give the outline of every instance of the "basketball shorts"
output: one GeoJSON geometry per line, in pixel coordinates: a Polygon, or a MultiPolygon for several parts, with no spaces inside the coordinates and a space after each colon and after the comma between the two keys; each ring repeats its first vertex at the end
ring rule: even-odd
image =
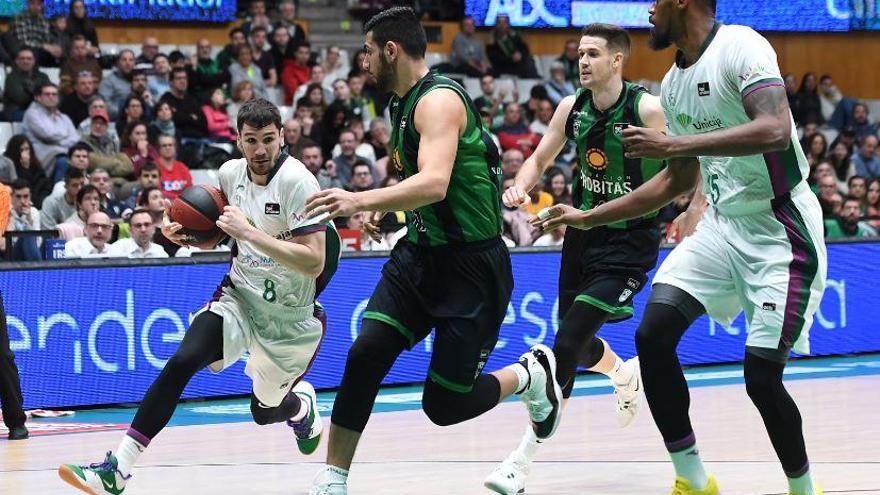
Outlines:
{"type": "Polygon", "coordinates": [[[371,297],[363,317],[382,322],[392,327],[406,338],[409,349],[435,329],[429,377],[436,383],[458,393],[470,392],[495,345],[512,294],[513,280],[509,252],[499,237],[486,241],[463,245],[432,247],[418,246],[404,240],[398,241],[383,269],[382,276],[371,297]]]}
{"type": "Polygon", "coordinates": [[[609,313],[609,322],[623,321],[633,316],[633,298],[647,283],[647,274],[656,264],[659,251],[659,230],[653,226],[643,228],[630,230],[599,228],[586,231],[572,228],[567,229],[563,244],[559,277],[559,317],[561,321],[574,302],[579,302],[591,305],[609,313]]]}
{"type": "Polygon", "coordinates": [[[252,380],[254,394],[260,402],[269,407],[278,406],[291,388],[301,379],[311,365],[316,355],[326,327],[326,318],[319,304],[296,307],[267,302],[261,297],[236,290],[227,277],[212,301],[200,311],[211,311],[223,318],[223,360],[212,364],[209,368],[216,373],[234,364],[247,353],[248,355],[245,372],[252,380]]]}
{"type": "Polygon", "coordinates": [[[745,311],[748,327],[747,346],[783,351],[792,349],[799,354],[809,354],[809,329],[824,291],[827,271],[827,260],[821,208],[814,194],[805,187],[800,193],[775,200],[771,208],[743,216],[723,216],[710,207],[693,234],[676,247],[660,267],[652,283],[670,285],[680,288],[698,300],[712,318],[727,327],[741,311],[745,311]]]}

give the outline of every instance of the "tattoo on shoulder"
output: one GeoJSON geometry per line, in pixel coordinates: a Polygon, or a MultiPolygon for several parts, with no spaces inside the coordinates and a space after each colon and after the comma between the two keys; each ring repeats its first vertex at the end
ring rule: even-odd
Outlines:
{"type": "Polygon", "coordinates": [[[753,92],[746,96],[743,101],[744,108],[748,116],[752,119],[762,115],[768,115],[777,116],[789,112],[789,107],[787,95],[784,86],[769,86],[753,92]]]}

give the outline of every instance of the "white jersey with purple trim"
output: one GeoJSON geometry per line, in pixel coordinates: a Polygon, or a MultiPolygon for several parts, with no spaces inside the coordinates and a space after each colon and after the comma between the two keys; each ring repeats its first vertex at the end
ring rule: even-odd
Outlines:
{"type": "MultiPolygon", "coordinates": [[[[663,79],[661,90],[661,99],[670,135],[692,135],[716,131],[748,123],[750,119],[743,105],[743,99],[754,92],[770,86],[783,86],[775,51],[766,39],[750,28],[746,26],[717,24],[704,44],[703,51],[695,64],[685,68],[680,67],[680,53],[676,58],[676,62],[663,79]]],[[[795,126],[792,119],[790,146],[784,151],[737,157],[700,157],[704,193],[721,215],[738,216],[770,209],[770,200],[784,195],[803,183],[809,172],[809,166],[799,144],[795,126]]]]}
{"type": "MultiPolygon", "coordinates": [[[[253,226],[275,238],[285,240],[301,235],[326,229],[326,225],[315,219],[306,219],[305,206],[307,198],[320,190],[317,180],[298,159],[287,156],[271,176],[266,186],[259,186],[250,180],[245,159],[230,160],[219,169],[220,187],[231,205],[239,207],[253,226]]],[[[236,291],[249,300],[277,304],[288,307],[310,307],[315,301],[316,280],[285,267],[250,243],[239,241],[229,274],[230,279],[236,291]]]]}

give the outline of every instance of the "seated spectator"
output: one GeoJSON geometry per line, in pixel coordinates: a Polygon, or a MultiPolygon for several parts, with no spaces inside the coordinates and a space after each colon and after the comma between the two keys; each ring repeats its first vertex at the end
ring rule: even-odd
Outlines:
{"type": "Polygon", "coordinates": [[[139,123],[147,124],[147,116],[145,112],[144,104],[140,98],[136,96],[130,96],[126,98],[123,109],[116,122],[115,127],[117,136],[122,135],[129,126],[139,123]]]}
{"type": "Polygon", "coordinates": [[[845,144],[840,142],[833,146],[827,156],[828,158],[828,162],[832,165],[835,174],[839,181],[845,181],[856,173],[855,168],[851,161],[850,155],[845,144]]]}
{"type": "MultiPolygon", "coordinates": [[[[304,147],[315,143],[311,140],[302,136],[302,127],[300,122],[294,118],[289,118],[284,124],[284,144],[287,152],[291,157],[300,158],[304,147]]],[[[320,168],[322,161],[318,165],[320,168]]]]}
{"type": "Polygon", "coordinates": [[[89,104],[91,100],[96,94],[96,87],[95,80],[90,72],[85,71],[75,74],[73,92],[64,96],[59,106],[59,110],[68,116],[75,126],[79,126],[82,121],[89,117],[89,104]]]}
{"type": "Polygon", "coordinates": [[[876,231],[880,226],[880,179],[873,179],[868,182],[865,204],[867,215],[869,219],[869,223],[876,231]]]}
{"type": "Polygon", "coordinates": [[[48,83],[40,86],[35,95],[35,100],[28,108],[24,116],[25,134],[33,145],[34,153],[48,176],[55,182],[62,178],[68,166],[67,158],[65,154],[70,146],[79,141],[80,137],[73,123],[69,117],[58,110],[58,89],[54,84],[48,83]]]}
{"type": "Polygon", "coordinates": [[[171,79],[173,69],[167,56],[163,54],[157,54],[153,61],[153,68],[152,72],[148,77],[147,85],[153,101],[158,101],[171,91],[171,79]]]}
{"type": "MultiPolygon", "coordinates": [[[[281,82],[284,88],[285,104],[289,105],[293,103],[293,96],[300,85],[307,84],[311,76],[311,69],[309,63],[311,46],[307,44],[303,44],[296,47],[293,59],[284,59],[280,76],[281,82]]],[[[319,89],[322,86],[318,85],[319,89]]]]}
{"type": "Polygon", "coordinates": [[[82,258],[94,258],[107,257],[111,256],[110,249],[108,242],[113,232],[114,226],[107,215],[102,212],[93,212],[87,218],[84,230],[84,235],[67,241],[64,251],[64,257],[67,259],[82,258]]]}
{"type": "Polygon", "coordinates": [[[165,135],[174,136],[175,138],[179,137],[174,120],[174,111],[169,101],[161,101],[156,105],[154,118],[148,128],[148,138],[151,143],[157,143],[159,135],[165,135]]]}
{"type": "Polygon", "coordinates": [[[521,108],[518,103],[513,102],[506,104],[503,122],[495,131],[498,136],[502,150],[517,149],[522,152],[525,158],[528,158],[533,152],[540,140],[540,136],[530,131],[523,121],[521,108]]]}
{"type": "Polygon", "coordinates": [[[152,66],[155,58],[159,53],[160,48],[158,38],[150,36],[145,38],[142,43],[141,50],[141,54],[136,59],[136,65],[147,65],[152,66]]]}
{"type": "Polygon", "coordinates": [[[363,47],[354,53],[350,67],[351,67],[348,76],[357,75],[367,78],[371,77],[369,73],[365,68],[365,64],[368,58],[368,54],[363,47]]]}
{"type": "Polygon", "coordinates": [[[44,200],[52,191],[52,184],[34,153],[30,142],[25,135],[19,134],[11,137],[0,160],[0,182],[11,184],[17,180],[21,181],[29,187],[28,196],[39,209],[44,200]]]}
{"type": "Polygon", "coordinates": [[[168,55],[168,60],[170,65],[172,69],[179,68],[188,69],[187,57],[179,50],[172,50],[168,55]]]}
{"type": "Polygon", "coordinates": [[[449,72],[463,73],[472,77],[480,77],[487,74],[492,70],[483,43],[475,34],[475,22],[472,16],[465,16],[462,20],[460,26],[460,32],[456,34],[452,42],[449,72]]]}
{"type": "Polygon", "coordinates": [[[818,198],[823,211],[824,216],[830,216],[833,211],[833,199],[835,194],[839,194],[837,187],[837,181],[832,175],[821,175],[818,180],[818,187],[819,191],[818,198]]]}
{"type": "Polygon", "coordinates": [[[366,212],[357,212],[346,219],[346,228],[360,233],[360,251],[386,251],[391,249],[388,243],[384,238],[380,237],[378,241],[374,239],[367,233],[363,227],[368,215],[366,212]]]}
{"type": "Polygon", "coordinates": [[[269,97],[264,79],[260,67],[253,63],[253,49],[248,45],[243,45],[237,49],[236,60],[229,66],[230,84],[234,86],[240,82],[246,80],[252,83],[254,92],[258,98],[268,99],[269,97]]]}
{"type": "Polygon", "coordinates": [[[825,219],[825,237],[830,239],[852,237],[873,237],[878,235],[875,229],[865,222],[860,221],[861,216],[861,202],[856,198],[849,196],[844,200],[842,210],[838,218],[825,219]]]}
{"type": "Polygon", "coordinates": [[[291,42],[289,35],[286,29],[280,29],[277,23],[271,34],[271,48],[269,52],[271,56],[280,82],[280,76],[283,69],[284,61],[295,58],[295,48],[291,42]]]}
{"type": "Polygon", "coordinates": [[[803,139],[801,145],[805,155],[809,164],[814,165],[824,160],[827,153],[827,141],[823,133],[817,132],[803,139]]]}
{"type": "Polygon", "coordinates": [[[94,213],[100,212],[100,198],[99,193],[96,187],[90,184],[85,184],[80,189],[76,197],[76,211],[63,222],[57,225],[62,238],[69,240],[73,238],[84,236],[84,228],[90,216],[94,213]]]}
{"type": "Polygon", "coordinates": [[[565,174],[559,167],[550,167],[545,174],[546,179],[544,180],[545,186],[545,191],[552,196],[554,205],[561,204],[572,205],[572,199],[565,174]]]}
{"type": "Polygon", "coordinates": [[[878,140],[877,136],[871,135],[867,135],[862,138],[860,143],[859,152],[852,157],[852,161],[857,175],[868,178],[876,178],[880,177],[880,159],[877,155],[878,140]]]}
{"type": "MultiPolygon", "coordinates": [[[[84,120],[79,124],[77,129],[81,135],[87,135],[91,134],[91,116],[100,113],[106,113],[109,115],[108,109],[105,100],[99,95],[95,95],[89,102],[88,107],[89,117],[84,120]]],[[[115,125],[108,128],[107,133],[114,142],[119,143],[120,141],[115,125]]]]}
{"type": "MultiPolygon", "coordinates": [[[[11,199],[11,212],[6,231],[36,231],[41,230],[40,217],[40,212],[33,204],[29,184],[22,179],[17,179],[11,183],[12,192],[11,199]]],[[[15,261],[38,261],[42,259],[39,249],[42,239],[38,237],[23,236],[21,237],[13,237],[11,259],[15,261]]]]}
{"type": "Polygon", "coordinates": [[[340,79],[347,79],[349,71],[348,62],[341,57],[341,50],[338,46],[332,45],[327,48],[321,65],[324,70],[326,80],[333,81],[340,79]]]}
{"type": "Polygon", "coordinates": [[[554,107],[558,105],[566,96],[574,95],[576,91],[576,87],[567,77],[565,65],[559,61],[554,61],[550,68],[550,80],[544,86],[551,102],[554,107]]]}
{"type": "Polygon", "coordinates": [[[367,126],[378,114],[378,106],[375,100],[365,93],[365,77],[361,75],[354,75],[349,77],[348,83],[350,94],[352,111],[354,115],[364,121],[367,126]]]}
{"type": "MultiPolygon", "coordinates": [[[[314,84],[308,84],[305,96],[296,102],[297,107],[304,106],[311,108],[313,117],[316,119],[323,119],[323,117],[328,108],[328,104],[324,98],[324,90],[321,84],[314,84]]],[[[350,115],[350,112],[346,109],[346,113],[350,115]]]]}
{"type": "Polygon", "coordinates": [[[152,242],[156,232],[156,227],[149,209],[140,208],[133,211],[128,220],[131,238],[120,239],[111,245],[109,255],[115,257],[140,258],[167,258],[169,254],[159,245],[152,242]]]}
{"type": "MultiPolygon", "coordinates": [[[[86,176],[89,169],[89,161],[92,150],[91,146],[81,141],[76,143],[69,149],[67,154],[69,165],[69,169],[75,169],[82,175],[86,176]]],[[[64,190],[63,182],[55,183],[52,194],[60,193],[64,190]]]]}
{"type": "Polygon", "coordinates": [[[349,129],[344,129],[339,136],[339,144],[342,152],[332,160],[336,166],[336,175],[343,184],[351,186],[353,177],[355,165],[360,162],[368,163],[369,167],[373,165],[366,158],[355,154],[358,146],[355,133],[349,129]]]}
{"type": "Polygon", "coordinates": [[[174,69],[172,73],[171,90],[163,96],[160,101],[167,101],[175,112],[173,118],[176,131],[180,133],[181,139],[204,139],[207,135],[207,123],[198,100],[187,92],[188,84],[188,77],[186,69],[174,69]]]}
{"type": "Polygon", "coordinates": [[[579,41],[574,39],[570,39],[566,41],[564,51],[556,60],[562,64],[565,70],[566,78],[575,88],[580,87],[580,70],[579,61],[580,57],[579,52],[579,41]]]}
{"type": "MultiPolygon", "coordinates": [[[[529,99],[521,106],[521,110],[524,112],[526,124],[535,120],[539,109],[540,103],[549,99],[546,88],[542,85],[535,85],[530,90],[529,99]]],[[[519,101],[519,97],[515,88],[513,101],[519,101]]]]}
{"type": "Polygon", "coordinates": [[[160,156],[157,162],[160,170],[161,185],[164,196],[173,201],[187,188],[193,185],[192,177],[188,167],[182,162],[177,160],[177,143],[173,136],[160,135],[158,139],[159,152],[160,156]]]}
{"type": "Polygon", "coordinates": [[[496,24],[491,34],[491,42],[486,50],[493,69],[500,74],[510,74],[522,78],[539,78],[535,65],[528,46],[524,38],[517,32],[510,29],[509,17],[505,15],[497,15],[496,24]]]}
{"type": "Polygon", "coordinates": [[[830,122],[836,108],[842,99],[842,94],[838,88],[834,85],[832,77],[826,74],[820,77],[818,91],[823,121],[830,122]]]}
{"type": "Polygon", "coordinates": [[[111,118],[116,118],[120,107],[127,96],[132,93],[132,82],[135,63],[135,56],[133,51],[128,49],[120,51],[115,67],[100,83],[98,89],[98,93],[104,98],[108,105],[108,112],[111,118]]]}
{"type": "Polygon", "coordinates": [[[335,92],[332,87],[328,87],[325,83],[325,73],[323,67],[317,64],[316,66],[312,67],[310,79],[306,84],[301,84],[294,95],[293,101],[297,101],[304,97],[308,88],[313,84],[318,84],[324,89],[324,101],[329,102],[334,100],[335,92]]]}
{"type": "Polygon", "coordinates": [[[323,141],[321,125],[320,123],[316,123],[313,117],[314,113],[311,107],[305,106],[296,107],[294,118],[301,124],[301,133],[304,138],[308,138],[321,145],[323,141]]]}
{"type": "Polygon", "coordinates": [[[224,46],[224,47],[217,56],[217,61],[222,71],[227,71],[230,65],[235,61],[237,52],[240,47],[247,44],[247,38],[242,29],[238,28],[233,28],[229,34],[230,43],[224,46]]]}
{"type": "Polygon", "coordinates": [[[848,154],[852,156],[857,148],[857,141],[856,132],[853,127],[844,127],[829,147],[833,150],[838,144],[843,144],[848,154]]]}
{"type": "Polygon", "coordinates": [[[50,82],[48,76],[36,68],[35,57],[33,49],[25,47],[19,49],[15,57],[15,65],[10,73],[6,77],[2,96],[3,110],[0,114],[0,120],[16,122],[22,121],[26,109],[33,102],[36,89],[42,85],[50,82]]]}
{"type": "MultiPolygon", "coordinates": [[[[349,123],[348,129],[354,132],[356,144],[355,154],[364,158],[371,164],[375,164],[376,161],[373,146],[365,141],[365,131],[363,122],[354,116],[349,123]]],[[[338,142],[334,147],[331,153],[331,157],[335,157],[342,153],[341,146],[338,142]]],[[[377,183],[383,179],[386,175],[384,171],[373,170],[377,183]]]]}
{"type": "Polygon", "coordinates": [[[95,186],[99,193],[100,210],[108,214],[114,222],[120,221],[131,211],[126,208],[124,203],[118,200],[112,190],[113,186],[109,173],[105,170],[101,168],[96,168],[89,176],[89,184],[95,186]]]}
{"type": "MultiPolygon", "coordinates": [[[[808,184],[810,184],[812,190],[817,194],[819,194],[819,179],[825,176],[835,176],[833,168],[829,162],[821,162],[814,167],[811,167],[810,176],[808,179],[808,184]]],[[[846,189],[847,185],[846,181],[838,181],[837,190],[841,191],[846,189]]]]}
{"type": "Polygon", "coordinates": [[[344,184],[336,177],[336,164],[332,161],[324,162],[319,145],[310,141],[303,146],[300,160],[305,166],[316,178],[321,189],[339,188],[343,188],[344,184]]]}
{"type": "Polygon", "coordinates": [[[77,35],[72,38],[71,50],[69,56],[62,66],[60,73],[60,88],[63,94],[67,95],[74,91],[73,86],[78,76],[84,72],[92,74],[95,90],[102,79],[103,75],[102,70],[97,60],[89,51],[85,38],[81,35],[77,35]]]}
{"type": "Polygon", "coordinates": [[[370,132],[366,141],[372,148],[377,161],[388,156],[390,145],[390,134],[387,123],[383,118],[378,118],[370,121],[370,132]]]}
{"type": "Polygon", "coordinates": [[[231,100],[228,104],[226,110],[231,122],[237,123],[237,114],[242,104],[255,98],[253,89],[253,85],[250,81],[244,80],[235,85],[232,91],[231,100]]]}
{"type": "Polygon", "coordinates": [[[811,72],[806,72],[803,77],[801,84],[796,94],[798,102],[797,108],[798,112],[794,117],[796,123],[800,125],[810,121],[820,123],[824,122],[821,108],[822,106],[818,91],[818,85],[815,74],[811,72]]]}
{"type": "Polygon", "coordinates": [[[266,28],[261,27],[257,27],[250,33],[250,45],[252,49],[253,64],[260,68],[261,74],[266,88],[274,88],[278,82],[278,75],[275,66],[275,62],[270,52],[269,54],[270,45],[268,41],[268,32],[266,28]]]}
{"type": "Polygon", "coordinates": [[[372,166],[365,161],[359,160],[352,166],[352,177],[350,185],[348,189],[353,192],[361,192],[374,189],[374,180],[372,174],[372,166]]]}
{"type": "Polygon", "coordinates": [[[294,49],[309,42],[302,26],[296,22],[296,3],[292,0],[282,0],[277,7],[279,19],[275,26],[275,31],[284,30],[288,35],[290,42],[294,49]]]}
{"type": "Polygon", "coordinates": [[[554,112],[554,105],[548,100],[542,100],[539,104],[535,119],[529,126],[529,130],[533,133],[540,135],[544,135],[549,128],[549,124],[554,112]]]}
{"type": "Polygon", "coordinates": [[[489,109],[489,113],[493,118],[498,115],[502,115],[503,111],[501,107],[503,100],[506,96],[506,91],[502,94],[496,94],[495,76],[490,75],[485,75],[480,78],[480,85],[482,94],[474,100],[475,106],[479,109],[489,109]]]}
{"type": "MultiPolygon", "coordinates": [[[[155,100],[149,90],[148,83],[148,76],[143,70],[132,70],[131,79],[131,83],[129,96],[139,98],[143,105],[145,118],[151,119],[154,109],[155,103],[159,100],[155,100]]],[[[117,116],[122,110],[126,99],[124,99],[118,104],[120,105],[117,111],[117,116]]]]}
{"type": "Polygon", "coordinates": [[[212,56],[212,43],[206,38],[200,38],[197,43],[197,51],[193,64],[194,68],[192,84],[192,90],[199,100],[203,100],[209,97],[210,92],[213,88],[220,87],[224,87],[228,82],[228,74],[212,56]]]}
{"type": "Polygon", "coordinates": [[[853,125],[855,132],[856,138],[860,140],[867,136],[874,136],[876,139],[878,132],[878,124],[869,122],[869,110],[867,105],[863,103],[856,103],[853,107],[853,125]]]}
{"type": "Polygon", "coordinates": [[[51,41],[49,23],[43,12],[43,0],[27,0],[27,9],[13,18],[10,29],[20,46],[27,46],[37,49],[37,64],[45,67],[58,67],[64,51],[61,46],[51,41]]]}
{"type": "Polygon", "coordinates": [[[161,189],[154,187],[147,187],[141,193],[138,200],[137,206],[148,210],[152,217],[155,228],[156,226],[153,242],[162,246],[169,256],[173,256],[180,250],[180,246],[172,242],[163,235],[161,231],[161,227],[166,206],[166,199],[161,189]]]}
{"type": "Polygon", "coordinates": [[[60,193],[56,194],[54,193],[45,199],[42,206],[40,223],[44,229],[53,229],[76,212],[76,199],[80,190],[86,182],[85,176],[81,170],[74,168],[69,168],[65,174],[63,183],[64,187],[60,193]]]}
{"type": "Polygon", "coordinates": [[[69,14],[66,19],[66,31],[72,38],[79,35],[85,38],[89,53],[92,57],[100,55],[100,46],[96,28],[87,16],[87,12],[84,0],[74,0],[70,2],[69,14]]]}
{"type": "Polygon", "coordinates": [[[82,141],[93,149],[89,155],[89,169],[101,168],[107,170],[114,179],[126,180],[133,177],[133,168],[131,159],[120,151],[119,145],[108,135],[109,123],[109,117],[106,112],[98,112],[92,117],[91,132],[87,135],[82,135],[82,141]]]}
{"type": "Polygon", "coordinates": [[[138,205],[143,192],[150,187],[158,190],[161,185],[160,170],[154,162],[150,161],[145,163],[140,167],[138,177],[136,184],[132,189],[128,198],[125,202],[126,208],[134,210],[138,205]]]}
{"type": "MultiPolygon", "coordinates": [[[[507,246],[530,246],[533,242],[541,233],[529,224],[529,216],[525,209],[515,207],[511,208],[502,204],[501,208],[503,224],[503,237],[511,241],[507,246]]],[[[502,190],[506,190],[513,185],[514,177],[503,179],[502,190]]]]}
{"type": "Polygon", "coordinates": [[[521,168],[525,160],[522,152],[516,148],[512,148],[502,153],[502,175],[503,179],[514,179],[521,168]]]}
{"type": "Polygon", "coordinates": [[[544,183],[542,178],[535,185],[528,193],[530,201],[522,207],[531,215],[536,216],[542,210],[550,207],[554,205],[554,199],[552,195],[544,190],[544,183]]]}
{"type": "Polygon", "coordinates": [[[539,247],[555,247],[562,246],[566,227],[567,226],[563,225],[552,229],[545,233],[535,240],[532,246],[539,247]]]}
{"type": "Polygon", "coordinates": [[[498,138],[496,134],[492,132],[494,116],[492,113],[491,109],[487,107],[479,108],[480,117],[483,124],[483,129],[490,137],[494,143],[497,149],[501,149],[500,143],[498,138]]]}
{"type": "Polygon", "coordinates": [[[248,11],[249,15],[246,19],[246,22],[242,24],[241,28],[245,36],[251,36],[255,28],[260,28],[267,29],[271,27],[271,22],[266,12],[265,0],[251,0],[248,6],[248,11]]]}
{"type": "Polygon", "coordinates": [[[234,124],[230,121],[229,115],[226,113],[227,101],[225,94],[221,88],[216,88],[212,94],[208,104],[203,105],[202,109],[206,119],[209,137],[216,142],[230,142],[234,141],[236,137],[236,133],[233,129],[234,124]]]}
{"type": "Polygon", "coordinates": [[[859,176],[852,176],[847,183],[847,193],[849,197],[853,197],[859,200],[862,204],[862,214],[866,213],[867,180],[863,177],[859,176]]]}

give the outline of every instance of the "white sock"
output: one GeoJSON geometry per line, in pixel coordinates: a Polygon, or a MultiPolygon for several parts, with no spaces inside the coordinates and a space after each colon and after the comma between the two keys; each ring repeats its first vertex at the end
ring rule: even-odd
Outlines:
{"type": "Polygon", "coordinates": [[[677,476],[680,476],[688,480],[693,488],[700,490],[704,489],[708,483],[708,476],[705,470],[696,444],[685,449],[675,452],[670,452],[670,457],[673,463],[677,476]]]}
{"type": "Polygon", "coordinates": [[[530,463],[536,455],[540,445],[542,442],[537,438],[531,425],[527,425],[526,430],[516,451],[519,455],[530,463]]]}
{"type": "Polygon", "coordinates": [[[132,468],[140,455],[144,451],[146,447],[126,433],[114,454],[117,460],[118,465],[118,469],[125,477],[129,476],[132,468]]]}
{"type": "Polygon", "coordinates": [[[519,394],[523,392],[529,384],[530,378],[530,374],[527,367],[518,362],[513,364],[506,367],[505,369],[508,369],[512,371],[516,374],[518,380],[518,384],[516,388],[515,394],[519,394]]]}
{"type": "Polygon", "coordinates": [[[320,472],[316,478],[316,483],[325,484],[347,484],[347,480],[349,471],[332,465],[326,465],[323,471],[320,472]]]}
{"type": "Polygon", "coordinates": [[[297,396],[300,400],[301,405],[297,414],[290,418],[290,421],[295,422],[299,422],[306,418],[309,413],[310,409],[310,402],[307,400],[299,396],[297,396]]]}

